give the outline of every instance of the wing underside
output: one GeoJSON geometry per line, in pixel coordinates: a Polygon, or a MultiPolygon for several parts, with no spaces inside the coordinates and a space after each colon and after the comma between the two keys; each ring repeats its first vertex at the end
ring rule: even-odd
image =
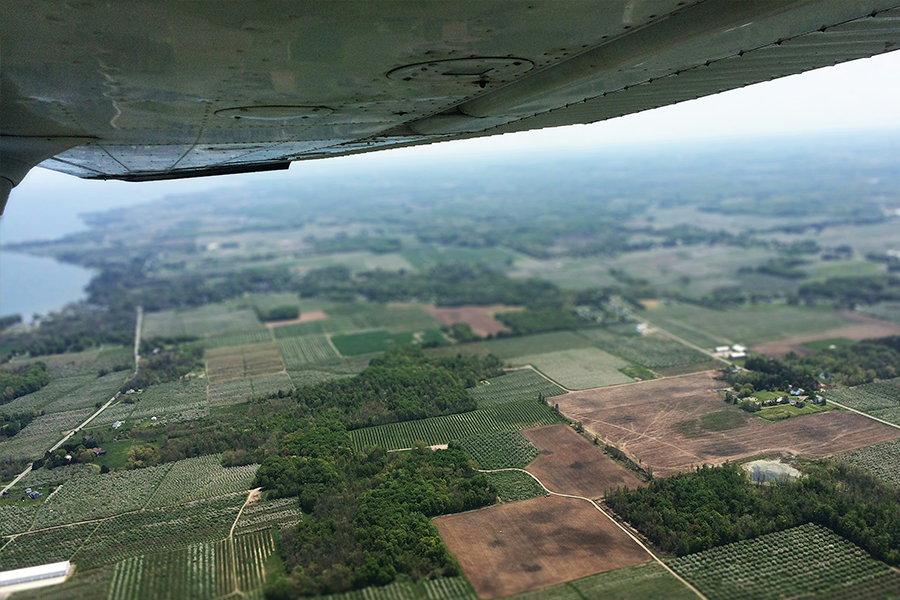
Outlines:
{"type": "Polygon", "coordinates": [[[0,7],[0,174],[15,185],[34,164],[80,177],[136,181],[284,168],[295,161],[604,120],[900,48],[900,1],[642,0],[494,2],[472,1],[254,2],[227,0],[212,2],[74,2],[6,0],[0,7]]]}

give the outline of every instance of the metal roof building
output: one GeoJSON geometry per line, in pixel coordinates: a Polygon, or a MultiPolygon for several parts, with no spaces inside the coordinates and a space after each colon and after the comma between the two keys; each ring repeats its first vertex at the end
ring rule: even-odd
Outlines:
{"type": "Polygon", "coordinates": [[[54,563],[0,572],[0,592],[3,587],[61,577],[65,577],[68,573],[70,568],[70,562],[68,561],[54,563]]]}

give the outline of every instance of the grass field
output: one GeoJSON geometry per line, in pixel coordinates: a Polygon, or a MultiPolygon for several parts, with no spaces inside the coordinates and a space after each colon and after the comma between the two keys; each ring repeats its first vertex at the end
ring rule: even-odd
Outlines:
{"type": "Polygon", "coordinates": [[[281,338],[277,340],[278,349],[286,368],[293,369],[312,363],[318,363],[341,357],[329,341],[326,335],[320,334],[312,334],[303,336],[281,338]]]}
{"type": "Polygon", "coordinates": [[[465,413],[384,425],[355,430],[351,432],[354,445],[357,449],[378,445],[390,450],[410,448],[416,440],[423,440],[429,445],[441,444],[485,433],[515,431],[526,428],[557,423],[562,418],[546,406],[534,400],[498,405],[465,413]]]}
{"type": "Polygon", "coordinates": [[[817,525],[809,524],[678,558],[670,563],[673,570],[697,587],[710,600],[731,600],[735,598],[750,600],[776,600],[800,597],[807,594],[820,594],[824,597],[831,597],[830,590],[840,591],[846,586],[891,573],[888,566],[874,559],[852,543],[817,525]]]}
{"type": "Polygon", "coordinates": [[[512,362],[518,365],[531,365],[568,390],[581,390],[618,384],[631,383],[633,379],[619,371],[631,365],[626,361],[594,347],[571,350],[567,350],[515,357],[512,362]]]}
{"type": "Polygon", "coordinates": [[[894,322],[900,323],[900,303],[894,302],[883,302],[861,309],[868,315],[878,318],[894,322]]]}
{"type": "Polygon", "coordinates": [[[627,335],[619,334],[604,328],[583,329],[579,333],[595,344],[601,349],[648,368],[664,368],[710,362],[710,357],[678,342],[658,336],[633,334],[627,335]]]}
{"type": "Polygon", "coordinates": [[[548,495],[542,486],[538,483],[529,475],[520,471],[500,471],[485,474],[488,480],[498,488],[498,496],[502,502],[514,502],[548,495]]]}
{"type": "MultiPolygon", "coordinates": [[[[652,323],[658,323],[664,329],[670,329],[670,322],[675,322],[713,340],[723,339],[735,343],[750,345],[772,340],[778,340],[800,334],[821,332],[858,323],[833,311],[815,308],[805,308],[780,305],[758,306],[742,309],[719,311],[686,304],[673,304],[646,312],[646,316],[652,323]]],[[[681,336],[678,331],[672,330],[674,334],[681,336]]],[[[709,343],[697,345],[708,347],[709,343]]]]}
{"type": "Polygon", "coordinates": [[[412,343],[445,342],[444,336],[437,330],[433,329],[415,332],[392,333],[386,330],[380,330],[362,333],[338,335],[332,337],[333,343],[342,356],[350,357],[381,352],[393,347],[412,343]]]}
{"type": "Polygon", "coordinates": [[[591,343],[573,332],[564,331],[524,336],[491,340],[480,343],[487,351],[502,359],[511,359],[522,356],[559,351],[592,347],[591,343]]]}
{"type": "Polygon", "coordinates": [[[538,450],[518,431],[508,431],[506,432],[494,432],[471,436],[458,440],[460,445],[478,464],[480,469],[523,468],[538,456],[538,450]]]}
{"type": "Polygon", "coordinates": [[[549,381],[544,377],[530,369],[521,369],[504,374],[500,377],[490,379],[466,391],[477,401],[480,408],[498,404],[536,398],[540,395],[547,398],[565,393],[563,389],[549,381]]]}
{"type": "Polygon", "coordinates": [[[251,309],[240,309],[234,310],[223,304],[209,304],[197,308],[179,309],[148,313],[144,315],[142,336],[146,338],[184,336],[209,337],[219,335],[250,332],[265,329],[251,309]]]}

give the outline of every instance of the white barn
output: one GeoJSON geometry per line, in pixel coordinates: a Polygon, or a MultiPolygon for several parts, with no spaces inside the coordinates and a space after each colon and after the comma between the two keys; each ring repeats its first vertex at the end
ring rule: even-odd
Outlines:
{"type": "MultiPolygon", "coordinates": [[[[68,576],[71,566],[69,561],[60,562],[0,572],[0,594],[9,591],[8,587],[15,586],[19,589],[26,589],[26,587],[38,587],[35,582],[60,578],[64,579],[68,576]],[[22,584],[33,584],[27,586],[22,584]]],[[[56,583],[47,581],[47,584],[56,583]]]]}

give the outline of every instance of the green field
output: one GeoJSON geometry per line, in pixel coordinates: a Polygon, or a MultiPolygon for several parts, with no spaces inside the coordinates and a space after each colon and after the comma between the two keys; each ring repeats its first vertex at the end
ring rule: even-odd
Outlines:
{"type": "Polygon", "coordinates": [[[506,432],[494,432],[471,436],[458,440],[459,445],[476,461],[481,469],[524,468],[539,455],[538,450],[518,431],[508,431],[506,432]]]}
{"type": "Polygon", "coordinates": [[[831,349],[855,344],[857,342],[848,338],[840,337],[836,338],[831,338],[822,340],[818,340],[802,343],[801,345],[812,350],[816,350],[831,349]]]}
{"type": "Polygon", "coordinates": [[[804,407],[802,408],[788,404],[763,407],[755,415],[768,420],[774,421],[816,413],[834,409],[837,407],[830,405],[821,406],[806,402],[804,407]]]}
{"type": "Polygon", "coordinates": [[[489,352],[502,359],[511,359],[522,356],[558,351],[587,348],[593,345],[580,336],[572,332],[563,331],[526,336],[497,339],[479,343],[489,352]]]}
{"type": "MultiPolygon", "coordinates": [[[[695,332],[709,340],[722,340],[749,345],[809,333],[817,333],[852,324],[856,322],[833,311],[815,308],[805,308],[782,305],[764,305],[732,310],[719,311],[686,304],[673,304],[648,311],[645,316],[653,323],[657,323],[664,329],[670,329],[670,323],[675,322],[695,332]]],[[[672,333],[704,347],[711,346],[708,342],[702,344],[688,338],[673,329],[672,333]]]]}
{"type": "Polygon", "coordinates": [[[227,334],[241,333],[266,330],[252,309],[232,309],[223,304],[209,304],[196,308],[178,309],[147,313],[144,316],[142,336],[146,338],[185,336],[208,337],[227,334]]]}
{"type": "Polygon", "coordinates": [[[441,333],[437,330],[427,330],[415,333],[411,332],[394,333],[384,330],[379,330],[363,333],[339,335],[332,336],[332,343],[343,356],[350,357],[382,352],[396,346],[414,343],[441,343],[446,341],[441,333]]]}
{"type": "Polygon", "coordinates": [[[477,401],[480,408],[498,404],[536,398],[540,395],[545,398],[565,394],[564,390],[534,371],[526,368],[513,371],[499,377],[487,380],[466,391],[477,401]]]}
{"type": "Polygon", "coordinates": [[[836,455],[833,459],[861,468],[880,479],[896,486],[900,486],[900,471],[898,467],[900,463],[900,440],[894,440],[861,448],[836,455]]]}
{"type": "Polygon", "coordinates": [[[203,340],[204,346],[208,349],[213,349],[232,346],[250,345],[264,343],[273,341],[273,335],[271,329],[259,329],[259,330],[235,333],[230,333],[208,337],[203,340]]]}
{"type": "Polygon", "coordinates": [[[512,362],[518,365],[531,365],[566,389],[579,390],[633,382],[633,378],[621,373],[620,369],[630,366],[628,362],[594,347],[568,350],[516,357],[512,362]]]}
{"type": "Polygon", "coordinates": [[[422,244],[414,248],[400,253],[413,267],[420,271],[428,270],[440,263],[453,262],[468,264],[483,264],[495,268],[508,267],[515,259],[515,255],[500,248],[492,247],[480,248],[445,247],[426,244],[422,244]]]}
{"type": "Polygon", "coordinates": [[[900,425],[900,420],[895,420],[894,410],[900,407],[900,378],[896,378],[838,390],[830,390],[822,393],[826,398],[855,409],[895,423],[900,425]]]}
{"type": "Polygon", "coordinates": [[[628,335],[619,334],[604,328],[593,328],[579,331],[579,333],[595,344],[601,349],[648,368],[664,368],[710,362],[711,357],[675,341],[652,335],[640,335],[632,333],[628,335]]]}
{"type": "Polygon", "coordinates": [[[279,351],[286,368],[293,369],[307,364],[321,362],[340,357],[336,350],[329,341],[326,335],[320,334],[312,334],[303,336],[278,338],[277,342],[279,351]]]}
{"type": "Polygon", "coordinates": [[[561,417],[542,403],[533,400],[498,405],[465,413],[390,424],[354,430],[351,434],[355,448],[361,449],[371,446],[380,446],[390,450],[409,448],[419,439],[429,445],[442,444],[485,433],[515,431],[522,429],[561,422],[561,417]]]}
{"type": "Polygon", "coordinates": [[[548,495],[544,488],[527,473],[520,471],[501,471],[484,474],[488,480],[498,488],[498,496],[502,502],[513,502],[548,495]]]}
{"type": "Polygon", "coordinates": [[[710,600],[731,600],[735,598],[750,600],[777,600],[815,594],[825,598],[831,597],[831,590],[840,591],[847,586],[891,573],[887,565],[873,559],[858,547],[821,526],[809,524],[794,528],[734,543],[678,558],[670,563],[672,568],[701,591],[710,600]]]}
{"type": "MultiPolygon", "coordinates": [[[[7,414],[15,414],[21,412],[39,411],[58,401],[68,402],[69,397],[78,397],[82,395],[79,390],[94,385],[98,380],[96,373],[89,374],[75,375],[51,379],[49,383],[38,391],[22,396],[0,406],[0,412],[7,414]]],[[[119,383],[124,382],[124,376],[119,383]]]]}

